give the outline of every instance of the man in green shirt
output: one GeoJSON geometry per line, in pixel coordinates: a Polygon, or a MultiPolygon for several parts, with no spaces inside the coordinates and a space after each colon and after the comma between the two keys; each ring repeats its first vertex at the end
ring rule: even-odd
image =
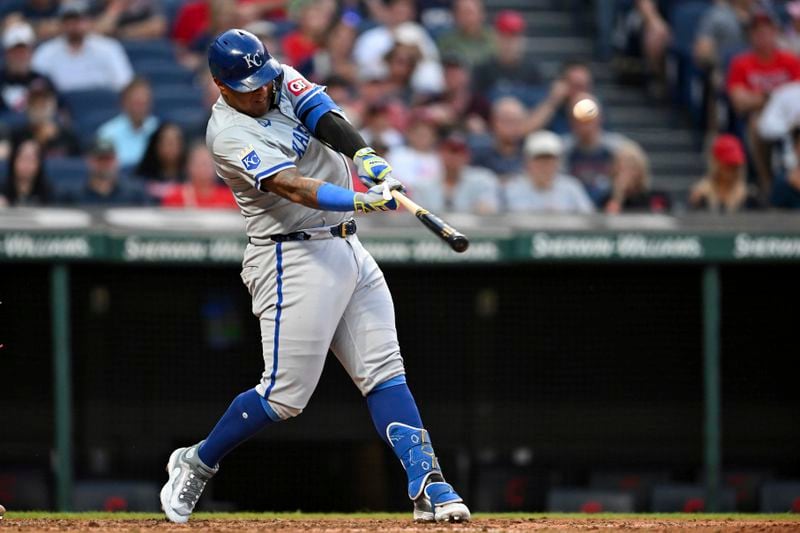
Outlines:
{"type": "Polygon", "coordinates": [[[464,58],[473,66],[488,60],[493,54],[495,50],[495,34],[493,29],[485,24],[485,13],[483,0],[455,0],[453,6],[454,28],[441,36],[438,41],[439,47],[443,54],[455,53],[464,58]]]}

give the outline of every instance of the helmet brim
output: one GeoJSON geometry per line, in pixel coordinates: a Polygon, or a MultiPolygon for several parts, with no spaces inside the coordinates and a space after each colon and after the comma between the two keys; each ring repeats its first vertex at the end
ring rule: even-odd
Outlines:
{"type": "Polygon", "coordinates": [[[254,73],[246,78],[239,80],[220,80],[224,84],[235,92],[244,93],[255,91],[277,78],[282,72],[281,65],[273,58],[271,58],[254,73]]]}

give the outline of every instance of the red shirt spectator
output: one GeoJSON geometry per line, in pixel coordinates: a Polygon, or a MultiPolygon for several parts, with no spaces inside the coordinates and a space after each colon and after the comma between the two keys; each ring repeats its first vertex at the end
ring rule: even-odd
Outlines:
{"type": "Polygon", "coordinates": [[[202,208],[237,208],[237,204],[229,188],[219,184],[211,155],[205,144],[197,143],[190,151],[187,157],[186,166],[187,183],[175,186],[171,191],[166,194],[162,201],[162,206],[173,207],[202,208]]]}
{"type": "MultiPolygon", "coordinates": [[[[174,22],[172,33],[172,39],[179,44],[189,46],[209,28],[211,13],[210,2],[206,0],[196,0],[184,4],[179,11],[174,22]]],[[[257,18],[262,16],[274,19],[282,19],[286,16],[284,10],[277,6],[282,3],[275,0],[237,0],[237,4],[240,8],[241,14],[247,19],[257,18]]]]}
{"type": "Polygon", "coordinates": [[[191,184],[176,185],[162,200],[162,205],[166,207],[201,208],[225,208],[236,209],[237,205],[231,191],[225,186],[215,186],[210,189],[203,191],[197,189],[191,184]]]}
{"type": "Polygon", "coordinates": [[[741,86],[751,91],[768,94],[780,86],[791,81],[800,80],[800,59],[788,52],[781,50],[776,50],[769,58],[759,58],[755,52],[749,51],[736,56],[731,64],[727,83],[729,92],[737,86],[741,86]]]}

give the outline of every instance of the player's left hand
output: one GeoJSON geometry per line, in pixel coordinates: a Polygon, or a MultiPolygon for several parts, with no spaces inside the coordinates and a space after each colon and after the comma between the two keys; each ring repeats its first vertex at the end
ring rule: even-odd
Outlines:
{"type": "Polygon", "coordinates": [[[374,149],[370,147],[364,147],[355,153],[353,160],[356,165],[357,175],[364,185],[370,188],[374,186],[382,183],[391,176],[392,168],[384,158],[378,155],[374,149]]]}
{"type": "Polygon", "coordinates": [[[364,193],[355,193],[354,198],[354,210],[363,213],[370,213],[378,211],[387,211],[397,209],[397,203],[391,192],[392,190],[405,191],[404,186],[397,180],[389,176],[382,183],[374,186],[364,193]]]}

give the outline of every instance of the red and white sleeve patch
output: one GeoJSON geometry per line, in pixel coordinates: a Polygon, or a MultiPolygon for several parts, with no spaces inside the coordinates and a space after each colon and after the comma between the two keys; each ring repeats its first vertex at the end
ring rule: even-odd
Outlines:
{"type": "Polygon", "coordinates": [[[305,92],[311,88],[311,83],[301,77],[290,81],[286,84],[289,90],[293,95],[298,96],[305,92]]]}

